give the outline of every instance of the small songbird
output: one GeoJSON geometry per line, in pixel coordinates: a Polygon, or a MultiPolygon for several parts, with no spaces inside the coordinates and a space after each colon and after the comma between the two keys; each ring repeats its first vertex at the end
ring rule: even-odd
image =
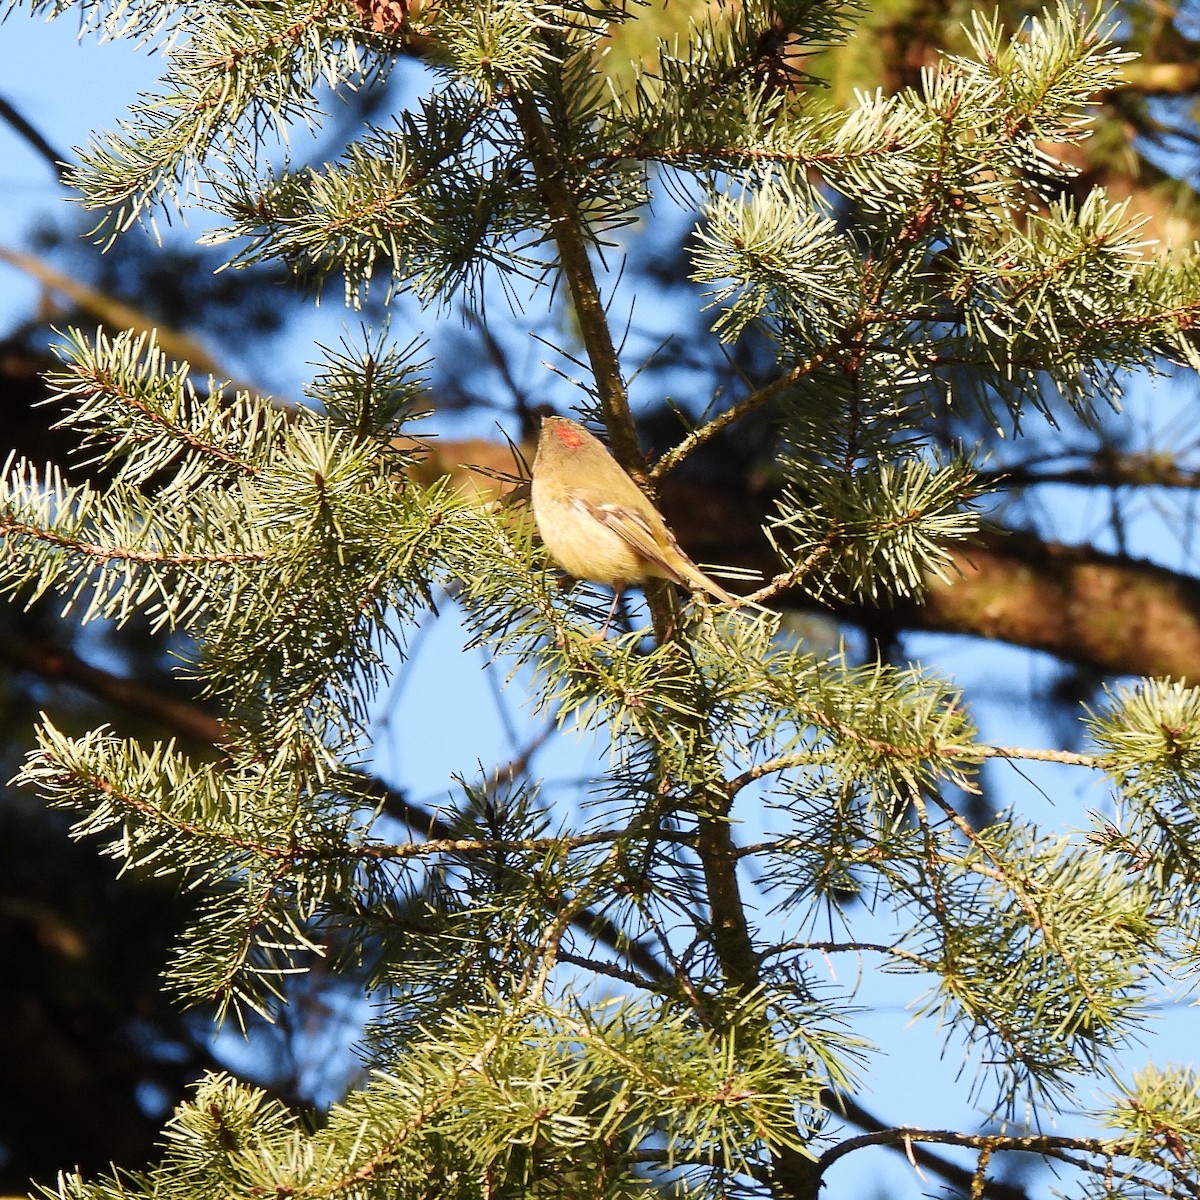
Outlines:
{"type": "Polygon", "coordinates": [[[539,532],[551,558],[570,575],[614,588],[615,596],[604,630],[606,634],[621,593],[627,586],[644,584],[650,578],[663,578],[690,589],[704,591],[726,604],[737,605],[739,601],[707,576],[686,556],[656,508],[600,441],[577,422],[560,416],[543,419],[532,469],[532,507],[539,532]]]}

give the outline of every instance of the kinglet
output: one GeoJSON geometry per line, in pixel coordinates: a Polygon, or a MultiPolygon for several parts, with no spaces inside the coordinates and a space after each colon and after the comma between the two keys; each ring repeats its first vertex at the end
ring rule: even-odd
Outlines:
{"type": "Polygon", "coordinates": [[[738,600],[701,572],[685,554],[655,507],[599,440],[574,420],[549,416],[542,421],[536,455],[532,467],[532,507],[539,532],[550,556],[569,575],[612,587],[616,593],[605,629],[606,633],[621,592],[630,585],[645,583],[649,578],[662,578],[694,590],[705,591],[726,604],[739,604],[738,600]]]}

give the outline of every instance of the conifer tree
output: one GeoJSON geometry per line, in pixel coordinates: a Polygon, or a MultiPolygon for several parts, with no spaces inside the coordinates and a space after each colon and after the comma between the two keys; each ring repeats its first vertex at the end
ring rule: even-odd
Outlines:
{"type": "Polygon", "coordinates": [[[730,1195],[815,1198],[831,1165],[869,1144],[967,1147],[974,1166],[946,1175],[961,1194],[986,1195],[1007,1152],[1040,1156],[1070,1197],[1195,1196],[1200,1156],[1200,1080],[1187,1064],[1125,1071],[1122,1056],[1166,991],[1191,987],[1200,951],[1200,691],[1168,679],[1137,679],[1085,713],[1087,752],[1042,752],[982,743],[953,683],[932,673],[813,649],[770,608],[793,592],[850,603],[917,596],[980,531],[981,466],[967,443],[946,451],[937,423],[965,411],[1018,436],[1031,413],[1088,419],[1164,353],[1196,370],[1197,259],[1145,252],[1136,215],[1100,192],[1045,201],[1044,182],[1068,171],[1047,152],[1087,136],[1087,104],[1126,63],[1109,16],[1061,1],[1011,36],[985,15],[969,22],[969,53],[940,61],[915,88],[835,107],[806,72],[809,54],[848,35],[852,12],[813,0],[698,7],[682,35],[620,62],[619,35],[642,11],[601,1],[45,2],[111,35],[164,41],[164,87],[84,153],[73,177],[106,240],[191,202],[217,213],[237,264],[276,261],[315,285],[340,281],[351,304],[371,286],[439,305],[507,279],[568,299],[580,346],[578,415],[606,434],[617,460],[650,489],[716,437],[770,418],[774,573],[736,610],[650,587],[647,622],[597,640],[605,599],[588,586],[560,589],[517,492],[459,488],[422,470],[423,352],[375,331],[329,352],[304,407],[195,381],[143,334],[70,335],[53,382],[89,455],[108,466],[110,483],[80,483],[16,459],[3,472],[4,593],[28,602],[50,596],[85,621],[147,619],[179,640],[182,657],[225,713],[218,762],[99,728],[74,737],[44,721],[21,777],[125,867],[168,876],[205,897],[165,976],[178,1003],[218,1002],[226,1019],[281,1013],[294,978],[324,959],[363,975],[375,1012],[364,1052],[371,1073],[314,1126],[279,1101],[224,1074],[207,1075],[165,1128],[162,1161],[143,1174],[61,1178],[53,1194],[84,1198],[730,1195]],[[449,591],[469,631],[540,711],[602,738],[608,766],[567,816],[541,802],[535,783],[459,777],[453,816],[402,832],[364,770],[364,714],[416,622],[449,591]],[[695,407],[681,442],[649,467],[640,450],[618,331],[596,262],[657,195],[687,188],[705,197],[691,257],[721,343],[755,329],[774,349],[773,379],[695,407]],[[961,1128],[853,1130],[855,1081],[879,1051],[858,1026],[853,982],[831,982],[823,960],[858,961],[911,982],[919,1019],[939,1024],[995,1120],[981,1132],[965,1103],[961,1128]],[[1040,828],[1014,811],[975,826],[960,811],[985,760],[1049,757],[1108,780],[1116,807],[1089,832],[1040,828]],[[270,167],[287,126],[320,123],[330,95],[386,74],[401,55],[427,64],[428,91],[321,170],[270,167]],[[768,806],[774,833],[755,845],[738,838],[738,812],[768,806]],[[1065,1107],[1082,1110],[1083,1135],[1045,1131],[1065,1107]],[[747,899],[751,878],[770,880],[769,921],[747,899]],[[1089,1102],[1076,1085],[1104,1075],[1108,1098],[1089,1102]]]}

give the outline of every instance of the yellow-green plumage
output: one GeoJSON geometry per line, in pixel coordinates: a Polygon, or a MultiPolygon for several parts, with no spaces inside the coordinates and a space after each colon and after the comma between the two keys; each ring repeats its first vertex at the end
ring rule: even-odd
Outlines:
{"type": "Polygon", "coordinates": [[[724,603],[737,604],[738,600],[705,575],[686,557],[655,507],[598,440],[574,420],[550,416],[542,422],[532,473],[532,507],[541,537],[551,557],[568,574],[620,590],[651,578],[663,578],[694,590],[706,591],[724,603]]]}

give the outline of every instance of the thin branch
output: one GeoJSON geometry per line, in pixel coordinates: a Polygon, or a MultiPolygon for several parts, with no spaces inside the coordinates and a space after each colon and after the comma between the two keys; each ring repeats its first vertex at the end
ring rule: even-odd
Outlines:
{"type": "MultiPolygon", "coordinates": [[[[905,1141],[902,1136],[896,1140],[880,1140],[874,1143],[897,1151],[919,1167],[936,1175],[968,1195],[974,1172],[937,1154],[912,1140],[905,1141]]],[[[828,1088],[822,1095],[822,1104],[850,1124],[867,1131],[866,1137],[893,1131],[851,1097],[828,1088]]],[[[1018,1186],[996,1181],[988,1181],[982,1194],[988,1200],[1029,1200],[1029,1194],[1018,1186]]],[[[842,1142],[822,1156],[820,1169],[822,1173],[843,1154],[834,1154],[848,1143],[842,1142]]]]}
{"type": "MultiPolygon", "coordinates": [[[[812,723],[880,754],[903,760],[940,758],[969,764],[988,759],[1039,761],[1086,767],[1095,770],[1107,770],[1104,757],[1072,751],[1040,748],[1006,747],[978,744],[967,747],[940,747],[930,744],[918,747],[902,747],[865,735],[851,726],[825,717],[813,710],[805,715],[812,723]]],[[[815,748],[810,751],[792,753],[765,760],[729,780],[727,785],[733,795],[758,779],[794,768],[814,767],[829,761],[830,755],[825,749],[815,748]]]]}
{"type": "Polygon", "coordinates": [[[837,531],[831,530],[819,546],[814,548],[803,560],[787,571],[776,575],[763,586],[744,598],[743,603],[760,604],[790,590],[811,573],[832,550],[837,538],[837,531]]]}
{"type": "MultiPolygon", "coordinates": [[[[577,914],[575,921],[577,927],[597,942],[614,951],[649,978],[660,981],[672,979],[671,973],[650,948],[630,937],[613,922],[598,911],[586,909],[577,914]]],[[[403,794],[375,778],[361,775],[355,781],[362,786],[363,794],[380,802],[382,811],[403,821],[410,828],[426,837],[450,841],[457,840],[459,831],[432,811],[412,803],[403,794]]]]}
{"type": "MultiPolygon", "coordinates": [[[[31,671],[43,678],[68,682],[130,714],[155,720],[181,736],[220,748],[230,748],[227,726],[195,703],[176,699],[156,689],[86,663],[68,649],[45,643],[35,643],[0,633],[0,658],[17,669],[31,671]]],[[[358,796],[378,802],[381,811],[397,819],[422,836],[449,844],[461,842],[456,829],[433,812],[410,802],[403,794],[377,778],[358,772],[346,773],[358,796]]],[[[600,913],[588,909],[577,914],[575,923],[580,930],[626,959],[648,978],[664,981],[673,977],[650,948],[631,938],[600,913]]]]}
{"type": "Polygon", "coordinates": [[[604,305],[590,259],[586,227],[567,179],[565,162],[554,143],[531,94],[514,92],[510,102],[522,131],[540,189],[548,209],[550,232],[558,249],[561,266],[572,299],[611,442],[611,447],[620,464],[638,480],[645,480],[645,466],[629,406],[617,352],[613,342],[604,305]]]}
{"type": "Polygon", "coordinates": [[[579,967],[590,972],[618,980],[640,990],[658,992],[662,987],[662,981],[657,981],[634,971],[621,967],[616,964],[562,950],[559,950],[557,958],[560,963],[579,967]]]}
{"type": "MultiPolygon", "coordinates": [[[[213,356],[195,339],[154,320],[143,312],[56,269],[42,259],[28,253],[0,246],[0,260],[29,275],[51,291],[61,293],[86,314],[109,329],[125,329],[138,333],[152,333],[161,349],[172,358],[189,363],[193,371],[219,379],[231,379],[213,356]]],[[[236,390],[257,391],[249,385],[231,381],[236,390]]]]}
{"type": "Polygon", "coordinates": [[[0,659],[17,669],[32,672],[44,679],[69,683],[131,715],[157,721],[178,734],[201,743],[221,747],[228,744],[229,734],[224,724],[195,703],[178,699],[139,682],[93,666],[68,649],[45,642],[35,642],[0,632],[0,659]]]}
{"type": "MultiPolygon", "coordinates": [[[[952,1185],[969,1188],[975,1172],[936,1156],[918,1147],[917,1143],[931,1143],[997,1152],[1023,1152],[1055,1157],[1075,1151],[1101,1156],[1107,1159],[1122,1155],[1124,1148],[1121,1143],[1094,1139],[1047,1135],[1031,1135],[965,1134],[950,1130],[927,1130],[916,1127],[901,1126],[877,1129],[841,1142],[824,1153],[817,1162],[821,1175],[838,1160],[857,1150],[872,1146],[912,1147],[912,1157],[916,1163],[934,1170],[952,1185]]],[[[1003,1183],[988,1182],[983,1193],[997,1200],[1023,1200],[1028,1195],[1023,1190],[1003,1183]]],[[[831,1106],[836,1110],[843,1098],[835,1097],[831,1106]]]]}
{"type": "Polygon", "coordinates": [[[348,850],[339,846],[337,853],[351,853],[361,857],[382,860],[411,858],[442,854],[505,853],[566,851],[646,837],[658,841],[692,842],[695,838],[690,834],[649,830],[640,825],[618,830],[604,830],[588,834],[530,838],[490,839],[454,837],[396,844],[368,844],[348,850]]]}
{"type": "Polygon", "coordinates": [[[1185,470],[1168,454],[1150,451],[1134,454],[1111,453],[1101,450],[1089,455],[1086,464],[1074,467],[1037,469],[1032,466],[1016,466],[1006,469],[976,473],[981,486],[991,489],[1060,485],[1076,485],[1088,487],[1157,487],[1190,490],[1200,489],[1200,471],[1185,470]]]}
{"type": "Polygon", "coordinates": [[[828,352],[817,355],[798,364],[770,383],[760,388],[727,410],[692,431],[677,445],[657,460],[649,474],[652,480],[657,480],[671,471],[698,448],[723,430],[782,394],[813,371],[830,356],[828,352]]]}
{"type": "Polygon", "coordinates": [[[800,951],[812,951],[820,953],[854,953],[871,952],[899,959],[912,966],[934,973],[938,971],[936,964],[921,956],[896,946],[883,943],[848,941],[800,941],[777,944],[763,953],[763,960],[800,951]]]}
{"type": "Polygon", "coordinates": [[[270,556],[264,552],[215,553],[211,554],[171,554],[159,551],[142,551],[114,545],[106,545],[70,537],[45,528],[17,521],[7,514],[0,513],[0,534],[14,534],[60,547],[82,556],[105,562],[126,562],[167,567],[209,565],[235,565],[266,562],[270,556]]]}
{"type": "Polygon", "coordinates": [[[30,121],[26,118],[6,99],[0,96],[0,118],[8,123],[12,129],[28,143],[51,167],[59,183],[65,186],[68,169],[67,156],[59,152],[30,121]]]}
{"type": "Polygon", "coordinates": [[[960,754],[953,750],[946,751],[947,756],[952,757],[958,756],[969,757],[977,754],[983,758],[988,758],[1039,761],[1081,766],[1097,770],[1107,770],[1107,765],[1104,757],[1063,750],[1036,748],[1006,747],[987,745],[980,745],[960,754]]]}

